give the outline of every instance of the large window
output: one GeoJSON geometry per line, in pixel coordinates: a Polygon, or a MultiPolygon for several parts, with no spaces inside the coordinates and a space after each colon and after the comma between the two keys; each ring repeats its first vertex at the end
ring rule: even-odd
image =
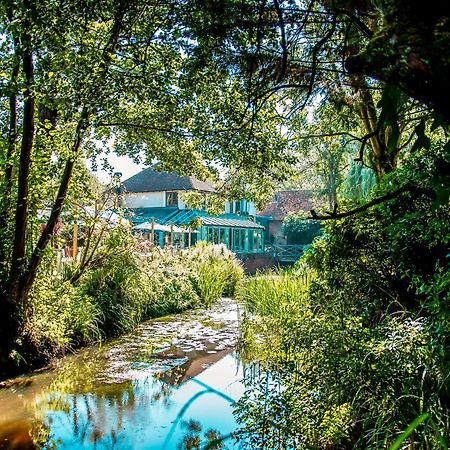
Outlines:
{"type": "Polygon", "coordinates": [[[227,228],[217,227],[207,227],[207,242],[209,242],[215,244],[227,244],[227,238],[228,230],[227,228]]]}
{"type": "Polygon", "coordinates": [[[232,250],[236,251],[237,252],[241,252],[245,251],[245,240],[246,230],[244,229],[235,229],[237,228],[233,229],[233,246],[232,250]]]}
{"type": "Polygon", "coordinates": [[[252,230],[251,232],[252,238],[250,239],[252,242],[252,249],[254,252],[258,252],[263,250],[263,234],[262,230],[252,230]]]}
{"type": "Polygon", "coordinates": [[[178,193],[176,192],[166,192],[166,206],[178,206],[178,193]]]}

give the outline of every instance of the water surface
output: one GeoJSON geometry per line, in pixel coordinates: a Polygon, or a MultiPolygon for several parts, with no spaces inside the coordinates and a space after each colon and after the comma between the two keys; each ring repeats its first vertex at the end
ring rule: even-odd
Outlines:
{"type": "MultiPolygon", "coordinates": [[[[242,369],[234,349],[238,338],[238,307],[233,301],[225,299],[211,310],[194,311],[142,323],[136,333],[107,342],[101,349],[97,346],[86,349],[59,361],[55,370],[16,379],[10,388],[0,390],[0,449],[52,448],[63,449],[172,449],[206,448],[210,442],[218,442],[238,428],[232,412],[232,404],[243,395],[242,369]]],[[[222,448],[239,449],[231,437],[221,441],[222,448]]]]}

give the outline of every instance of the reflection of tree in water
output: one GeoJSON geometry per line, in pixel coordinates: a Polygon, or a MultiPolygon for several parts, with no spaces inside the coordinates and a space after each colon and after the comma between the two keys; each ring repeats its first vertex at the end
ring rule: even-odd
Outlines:
{"type": "Polygon", "coordinates": [[[224,441],[227,437],[222,435],[219,431],[212,429],[208,429],[202,434],[202,425],[198,421],[190,419],[192,420],[182,422],[182,426],[185,430],[185,433],[181,441],[177,447],[180,450],[196,450],[205,449],[218,450],[225,449],[224,441]]]}
{"type": "Polygon", "coordinates": [[[234,434],[243,449],[288,450],[302,448],[302,437],[296,432],[300,429],[298,421],[306,412],[299,409],[306,405],[303,401],[299,401],[298,394],[293,388],[296,370],[293,359],[294,353],[288,355],[281,351],[275,336],[269,329],[263,330],[257,324],[253,323],[245,327],[245,344],[238,350],[244,370],[243,380],[245,387],[244,395],[234,404],[234,415],[240,427],[234,434]],[[264,337],[263,331],[267,333],[264,337]]]}
{"type": "MultiPolygon", "coordinates": [[[[170,405],[172,396],[177,387],[189,380],[202,384],[194,377],[207,367],[232,351],[228,349],[210,355],[207,350],[194,352],[185,363],[147,378],[117,383],[105,383],[102,378],[102,373],[107,373],[102,359],[87,357],[83,360],[77,359],[69,360],[58,370],[57,377],[37,395],[33,408],[35,417],[39,417],[42,423],[67,429],[68,425],[71,429],[71,434],[80,445],[84,442],[101,443],[102,448],[114,448],[124,443],[124,425],[130,427],[130,420],[137,425],[141,425],[138,412],[144,410],[150,411],[152,405],[156,403],[166,406],[170,405]],[[62,411],[65,414],[54,414],[62,411]],[[128,423],[124,424],[125,416],[128,423]]],[[[216,431],[211,429],[195,432],[195,427],[185,425],[186,431],[182,448],[205,448],[220,449],[225,448],[222,442],[224,438],[216,431]]],[[[228,402],[234,402],[224,394],[206,385],[202,385],[203,390],[183,405],[176,422],[180,423],[186,410],[200,396],[206,393],[212,393],[222,397],[228,402]]],[[[44,445],[39,446],[48,448],[47,444],[51,442],[50,434],[44,445]]],[[[172,435],[174,430],[170,429],[168,434],[172,435]]],[[[183,355],[173,354],[173,358],[183,355]]],[[[161,354],[160,359],[167,355],[161,354]]]]}
{"type": "Polygon", "coordinates": [[[243,395],[234,406],[234,415],[240,427],[235,433],[236,439],[241,442],[243,449],[253,449],[257,448],[269,450],[296,449],[301,445],[298,435],[294,435],[294,430],[299,430],[295,419],[299,411],[294,407],[296,399],[291,391],[285,388],[283,381],[283,376],[275,372],[259,372],[253,368],[251,376],[247,376],[245,380],[246,389],[243,395]]]}

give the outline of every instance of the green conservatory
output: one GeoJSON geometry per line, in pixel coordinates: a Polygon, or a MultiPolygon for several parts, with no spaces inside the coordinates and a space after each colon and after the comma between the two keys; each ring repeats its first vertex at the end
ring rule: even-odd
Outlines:
{"type": "Polygon", "coordinates": [[[247,217],[234,214],[211,215],[201,210],[183,209],[185,210],[175,209],[170,213],[166,207],[163,212],[160,208],[140,208],[133,211],[133,222],[136,230],[149,232],[153,229],[154,236],[152,240],[162,247],[166,245],[175,245],[181,247],[188,247],[198,241],[204,241],[214,244],[222,244],[237,254],[256,253],[262,253],[264,249],[264,227],[247,217]]]}
{"type": "Polygon", "coordinates": [[[249,220],[227,219],[214,218],[215,224],[211,224],[210,218],[203,218],[199,239],[214,244],[223,244],[228,248],[236,253],[255,253],[262,252],[264,248],[264,244],[263,227],[249,220]]]}

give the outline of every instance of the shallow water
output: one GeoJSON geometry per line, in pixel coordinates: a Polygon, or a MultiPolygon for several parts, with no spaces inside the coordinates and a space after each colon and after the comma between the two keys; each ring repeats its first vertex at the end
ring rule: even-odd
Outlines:
{"type": "MultiPolygon", "coordinates": [[[[243,395],[242,370],[235,349],[238,337],[238,307],[233,301],[225,299],[211,310],[189,312],[143,323],[134,334],[107,342],[103,347],[92,347],[60,360],[55,370],[16,379],[12,387],[0,390],[0,449],[15,449],[54,448],[61,449],[182,449],[207,447],[209,443],[228,436],[237,428],[231,405],[243,395]]],[[[230,437],[222,441],[224,448],[235,449],[239,448],[230,437]]]]}

